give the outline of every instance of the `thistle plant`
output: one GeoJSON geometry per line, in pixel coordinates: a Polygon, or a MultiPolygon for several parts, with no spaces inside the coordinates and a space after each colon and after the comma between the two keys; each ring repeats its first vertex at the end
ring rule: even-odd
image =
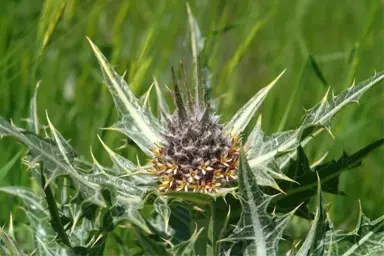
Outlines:
{"type": "MultiPolygon", "coordinates": [[[[195,67],[193,87],[188,81],[183,64],[180,64],[180,76],[171,68],[173,87],[171,91],[176,111],[170,112],[159,85],[156,80],[140,100],[135,97],[123,77],[119,76],[94,43],[90,42],[120,117],[119,121],[107,129],[121,132],[134,142],[150,159],[145,165],[135,164],[114,151],[99,139],[113,163],[112,167],[103,167],[91,153],[92,162],[83,160],[57,130],[46,112],[47,126],[41,125],[37,113],[37,87],[31,102],[27,131],[0,117],[0,137],[11,136],[30,149],[23,160],[39,186],[36,190],[18,187],[0,187],[0,191],[17,196],[24,200],[24,207],[34,241],[33,252],[38,255],[103,255],[109,238],[119,246],[112,252],[122,255],[369,255],[384,250],[384,216],[371,221],[360,210],[358,223],[352,232],[337,230],[330,219],[324,206],[323,191],[339,194],[337,187],[340,174],[360,165],[366,155],[383,144],[383,138],[350,155],[345,154],[338,160],[311,165],[303,148],[323,130],[330,132],[330,120],[347,104],[357,102],[363,94],[384,79],[384,72],[377,73],[367,80],[352,86],[339,94],[329,97],[327,92],[322,101],[306,112],[299,128],[270,135],[265,134],[261,127],[261,114],[249,136],[244,136],[244,131],[268,94],[276,85],[283,72],[258,92],[226,123],[222,122],[207,93],[207,78],[202,71],[199,55],[202,51],[200,31],[188,7],[193,57],[195,67]],[[310,223],[307,234],[298,241],[289,231],[294,216],[310,223]],[[154,86],[157,96],[159,113],[157,117],[152,113],[149,103],[149,95],[154,86]],[[314,210],[308,206],[312,197],[316,199],[314,210]]],[[[0,228],[0,247],[4,255],[25,255],[23,249],[18,246],[11,227],[7,232],[0,228]]]]}

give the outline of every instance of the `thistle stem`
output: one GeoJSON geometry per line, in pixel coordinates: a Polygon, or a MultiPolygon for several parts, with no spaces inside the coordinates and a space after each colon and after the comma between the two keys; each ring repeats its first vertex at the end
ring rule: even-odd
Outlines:
{"type": "Polygon", "coordinates": [[[48,205],[48,209],[51,217],[51,225],[55,232],[56,231],[58,236],[65,245],[71,248],[71,244],[69,239],[66,233],[60,218],[60,216],[53,193],[50,186],[46,184],[46,180],[43,174],[44,167],[42,162],[41,164],[41,185],[45,194],[45,197],[48,205]]]}

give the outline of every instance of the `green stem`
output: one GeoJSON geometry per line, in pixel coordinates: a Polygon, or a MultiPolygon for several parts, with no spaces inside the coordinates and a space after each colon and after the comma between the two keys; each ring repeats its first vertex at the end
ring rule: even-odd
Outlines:
{"type": "Polygon", "coordinates": [[[66,233],[60,218],[60,216],[53,193],[49,185],[47,183],[46,185],[46,180],[43,174],[44,167],[42,162],[41,164],[41,183],[43,190],[45,194],[45,198],[47,202],[51,218],[51,222],[50,222],[53,229],[57,232],[58,236],[65,245],[71,248],[71,244],[69,239],[66,233]]]}

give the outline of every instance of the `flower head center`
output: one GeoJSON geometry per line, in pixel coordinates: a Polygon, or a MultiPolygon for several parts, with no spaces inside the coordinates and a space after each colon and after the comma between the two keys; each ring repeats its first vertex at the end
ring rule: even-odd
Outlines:
{"type": "MultiPolygon", "coordinates": [[[[159,191],[188,191],[208,193],[217,192],[219,187],[224,186],[232,180],[237,179],[237,171],[239,156],[239,143],[237,138],[231,137],[223,133],[221,127],[216,121],[209,126],[205,125],[198,125],[198,122],[194,121],[184,123],[183,127],[176,128],[178,120],[173,120],[166,135],[169,144],[156,150],[152,150],[154,155],[151,161],[154,168],[153,173],[160,177],[159,191]],[[216,133],[216,136],[210,135],[216,133]],[[199,131],[196,133],[192,130],[199,131]]],[[[210,118],[211,122],[216,118],[210,118]]]]}
{"type": "MultiPolygon", "coordinates": [[[[174,86],[173,96],[176,107],[176,112],[172,115],[162,113],[168,128],[161,134],[167,142],[153,151],[153,158],[151,161],[154,168],[152,172],[159,176],[160,180],[159,190],[164,191],[189,191],[209,193],[218,191],[218,187],[227,185],[229,181],[237,178],[237,169],[239,157],[239,143],[238,138],[229,135],[223,131],[223,127],[219,122],[219,117],[214,114],[210,108],[203,91],[195,94],[198,95],[204,95],[205,102],[201,102],[198,96],[194,99],[192,98],[190,88],[186,79],[182,63],[180,67],[183,79],[184,90],[180,90],[173,67],[172,70],[172,75],[174,86]]],[[[201,83],[202,79],[198,60],[197,65],[197,84],[195,91],[203,87],[201,83]]]]}

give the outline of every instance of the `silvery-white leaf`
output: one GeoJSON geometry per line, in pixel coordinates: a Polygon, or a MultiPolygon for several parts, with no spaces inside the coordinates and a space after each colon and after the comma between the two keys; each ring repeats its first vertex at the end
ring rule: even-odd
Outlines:
{"type": "Polygon", "coordinates": [[[141,112],[143,116],[147,116],[148,118],[149,123],[157,132],[161,132],[161,133],[165,132],[165,128],[158,119],[156,119],[151,110],[149,97],[152,89],[155,84],[154,82],[143,96],[142,107],[141,112]]]}
{"type": "Polygon", "coordinates": [[[247,151],[247,158],[249,159],[249,163],[251,167],[258,164],[268,161],[272,158],[278,153],[294,150],[298,144],[297,135],[298,137],[298,131],[292,130],[282,132],[274,134],[270,136],[266,135],[262,130],[261,125],[261,116],[260,116],[254,128],[248,138],[245,144],[245,147],[247,151]]]}
{"type": "MultiPolygon", "coordinates": [[[[302,120],[302,126],[297,129],[299,133],[305,129],[311,127],[315,127],[312,132],[308,134],[306,138],[301,138],[303,139],[300,144],[303,147],[308,144],[311,140],[325,129],[329,131],[330,123],[331,119],[347,105],[351,103],[357,102],[365,92],[380,82],[384,79],[384,72],[377,73],[367,80],[363,81],[356,85],[354,84],[350,87],[342,92],[338,95],[333,97],[328,101],[328,90],[321,102],[311,109],[307,111],[302,120]]],[[[292,152],[284,156],[279,160],[280,168],[284,168],[288,163],[290,158],[294,157],[296,155],[296,151],[292,151],[292,152]]]]}
{"type": "Polygon", "coordinates": [[[244,148],[247,150],[247,159],[252,171],[256,178],[258,185],[269,186],[273,187],[276,189],[280,190],[275,180],[276,179],[281,179],[289,181],[293,181],[281,172],[279,167],[274,157],[280,152],[287,151],[295,147],[298,142],[296,132],[294,131],[288,131],[268,136],[261,130],[261,117],[260,115],[255,127],[248,138],[244,148]]]}
{"type": "Polygon", "coordinates": [[[280,170],[281,170],[286,167],[290,160],[290,159],[295,157],[297,152],[296,150],[299,145],[304,148],[307,144],[323,131],[325,129],[320,127],[313,132],[308,136],[305,138],[300,142],[299,138],[301,133],[301,128],[295,131],[296,137],[293,137],[286,141],[285,144],[290,146],[293,145],[295,146],[286,154],[276,157],[276,159],[279,165],[280,170]]]}
{"type": "Polygon", "coordinates": [[[383,215],[372,221],[366,217],[363,213],[360,205],[359,217],[358,222],[354,230],[347,232],[339,230],[335,230],[332,222],[328,218],[328,221],[330,228],[327,232],[325,239],[322,242],[316,249],[319,250],[324,250],[324,255],[341,256],[360,256],[381,255],[384,251],[384,233],[383,229],[384,225],[384,215],[383,215]]]}
{"type": "Polygon", "coordinates": [[[72,170],[72,168],[69,163],[72,161],[75,156],[75,153],[71,147],[68,147],[66,140],[64,145],[62,145],[62,151],[58,148],[54,140],[48,139],[44,139],[33,133],[25,131],[10,124],[2,118],[0,116],[0,136],[11,136],[15,138],[26,146],[30,151],[31,159],[28,164],[31,168],[35,166],[38,162],[43,161],[44,163],[44,167],[50,172],[46,174],[50,177],[47,179],[52,179],[59,175],[66,174],[72,170]]]}
{"type": "Polygon", "coordinates": [[[164,111],[166,113],[170,113],[170,110],[165,98],[157,80],[155,77],[153,77],[154,81],[155,90],[157,98],[158,110],[158,116],[162,117],[161,112],[162,111],[164,111]]]}
{"type": "Polygon", "coordinates": [[[276,255],[278,243],[287,224],[294,211],[286,215],[277,216],[268,214],[267,207],[272,197],[265,194],[259,189],[254,175],[247,161],[243,149],[241,149],[240,163],[239,168],[239,197],[242,207],[242,212],[239,222],[230,236],[220,241],[225,242],[236,242],[241,241],[246,243],[246,250],[244,255],[261,256],[259,255],[265,256],[276,255]]]}
{"type": "Polygon", "coordinates": [[[13,237],[4,232],[2,228],[0,226],[0,253],[1,255],[12,256],[25,256],[28,254],[25,254],[22,250],[16,243],[13,237]]]}
{"type": "MultiPolygon", "coordinates": [[[[133,193],[139,195],[145,192],[148,188],[144,186],[151,184],[149,183],[153,182],[153,175],[146,175],[140,172],[144,170],[144,168],[140,168],[143,170],[139,170],[132,162],[120,155],[116,153],[112,150],[102,141],[100,137],[98,138],[109,155],[114,165],[112,170],[114,171],[113,175],[117,178],[132,183],[131,185],[132,189],[136,188],[136,193],[133,193]]],[[[97,162],[95,158],[93,158],[95,165],[99,168],[100,172],[110,176],[108,173],[103,171],[105,169],[100,166],[97,162]]]]}
{"type": "MultiPolygon", "coordinates": [[[[49,223],[50,217],[47,205],[43,197],[36,194],[31,190],[27,188],[19,187],[8,186],[6,187],[0,187],[0,191],[18,197],[23,200],[24,204],[23,209],[27,218],[29,223],[28,227],[31,228],[31,232],[33,232],[35,239],[34,244],[38,250],[38,252],[46,251],[51,251],[59,246],[54,241],[56,235],[49,223]]],[[[56,255],[54,254],[45,254],[48,255],[56,255]]]]}
{"type": "MultiPolygon", "coordinates": [[[[73,165],[71,165],[68,174],[72,177],[74,181],[79,183],[79,190],[83,193],[87,195],[86,201],[91,201],[98,204],[98,205],[105,206],[105,202],[101,194],[101,187],[104,185],[111,185],[117,189],[117,200],[120,204],[124,205],[125,211],[123,216],[127,216],[127,220],[143,229],[145,232],[150,233],[150,232],[144,221],[138,212],[138,210],[141,206],[142,200],[142,196],[148,188],[142,184],[138,183],[136,179],[129,180],[124,178],[107,173],[103,169],[94,159],[94,166],[96,170],[92,170],[93,172],[89,174],[81,173],[74,169],[73,165]]],[[[104,145],[109,151],[110,155],[112,154],[115,164],[129,173],[133,167],[133,164],[128,161],[124,161],[123,158],[117,158],[118,155],[104,145]]],[[[67,143],[53,126],[48,117],[49,125],[56,144],[60,151],[63,152],[67,143]]],[[[64,158],[65,162],[70,163],[68,159],[64,158]]]]}
{"type": "Polygon", "coordinates": [[[384,79],[384,73],[382,71],[369,79],[349,88],[337,96],[334,96],[329,102],[327,99],[327,94],[320,103],[306,113],[306,114],[303,118],[303,124],[298,129],[277,133],[270,136],[266,135],[261,129],[261,125],[257,124],[246,142],[245,147],[247,150],[247,155],[251,168],[256,168],[259,164],[264,165],[275,159],[279,167],[278,169],[281,170],[289,163],[289,159],[296,156],[296,148],[300,145],[303,147],[308,144],[311,140],[319,134],[325,129],[328,129],[331,118],[345,106],[351,102],[355,102],[370,88],[384,79]],[[304,138],[301,137],[304,130],[311,127],[315,128],[304,138]]]}
{"type": "Polygon", "coordinates": [[[324,205],[319,205],[322,195],[319,199],[319,189],[318,192],[318,200],[316,214],[305,239],[301,244],[300,248],[295,255],[304,256],[308,255],[315,256],[321,256],[325,255],[330,256],[360,256],[381,255],[384,251],[384,232],[382,229],[384,226],[384,215],[372,221],[367,218],[362,212],[360,207],[360,215],[355,229],[349,232],[338,229],[335,228],[332,222],[326,214],[324,209],[324,205]]]}
{"type": "Polygon", "coordinates": [[[112,127],[114,129],[124,133],[132,139],[142,150],[148,154],[151,154],[151,149],[155,149],[158,144],[166,143],[164,139],[155,128],[151,126],[151,122],[150,117],[146,115],[141,111],[142,107],[127,85],[123,78],[118,75],[97,47],[88,39],[100,64],[105,80],[106,84],[112,95],[117,109],[122,119],[122,120],[112,127]]]}
{"type": "Polygon", "coordinates": [[[160,232],[164,232],[166,235],[171,236],[175,234],[175,232],[172,227],[169,226],[169,223],[171,215],[171,207],[170,209],[168,198],[163,196],[160,196],[155,199],[153,206],[154,204],[154,209],[156,214],[154,214],[153,218],[150,220],[151,224],[154,228],[160,232]]]}
{"type": "Polygon", "coordinates": [[[285,70],[267,86],[263,88],[243,106],[225,126],[225,131],[233,136],[238,136],[246,127],[266,97],[268,93],[278,81],[285,71],[285,70]]]}
{"type": "Polygon", "coordinates": [[[384,71],[376,74],[372,77],[362,82],[355,86],[354,84],[349,88],[345,90],[338,95],[333,97],[328,101],[328,91],[321,102],[307,112],[303,118],[302,125],[306,127],[306,126],[310,126],[319,125],[326,126],[334,115],[336,114],[344,107],[348,104],[358,101],[365,92],[384,79],[384,71]]]}
{"type": "Polygon", "coordinates": [[[47,214],[46,209],[46,205],[42,203],[42,198],[38,196],[31,190],[27,188],[18,187],[10,186],[3,186],[5,187],[0,187],[0,191],[4,192],[11,195],[16,196],[20,198],[24,201],[26,205],[32,207],[31,209],[42,212],[47,214]]]}
{"type": "Polygon", "coordinates": [[[141,200],[137,193],[143,193],[144,186],[138,189],[134,186],[132,181],[108,174],[95,174],[83,173],[75,168],[73,163],[74,161],[75,153],[68,143],[55,128],[48,118],[48,122],[53,139],[44,139],[34,134],[22,130],[11,125],[0,117],[0,134],[14,137],[29,148],[33,160],[28,164],[34,166],[41,162],[44,164],[44,173],[47,177],[48,184],[54,180],[54,178],[60,175],[69,175],[75,183],[80,191],[85,194],[87,201],[91,201],[96,204],[105,207],[105,202],[100,192],[101,188],[100,184],[112,184],[118,188],[119,199],[125,202],[137,202],[141,200]]]}

